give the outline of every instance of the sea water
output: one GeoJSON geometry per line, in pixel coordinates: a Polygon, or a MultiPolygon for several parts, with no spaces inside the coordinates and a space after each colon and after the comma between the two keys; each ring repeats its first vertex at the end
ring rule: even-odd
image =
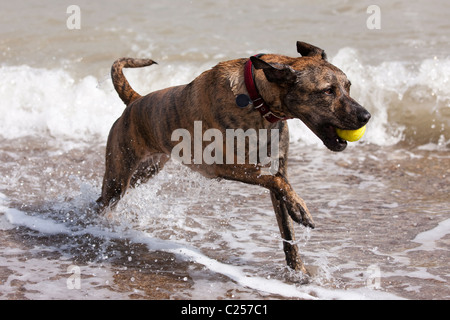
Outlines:
{"type": "Polygon", "coordinates": [[[0,139],[0,299],[353,299],[449,299],[449,278],[450,87],[449,24],[450,5],[443,1],[416,2],[378,1],[379,17],[367,9],[372,3],[285,1],[146,1],[71,2],[47,0],[39,3],[20,1],[2,3],[0,18],[0,139]],[[106,140],[110,127],[125,109],[113,88],[108,71],[114,59],[124,56],[151,58],[160,63],[147,68],[124,71],[132,86],[142,94],[170,86],[187,83],[219,62],[264,52],[297,56],[295,41],[307,41],[326,50],[330,61],[344,71],[352,82],[351,95],[373,114],[363,140],[350,144],[343,153],[332,153],[300,120],[288,120],[291,135],[289,176],[294,189],[306,201],[318,227],[312,230],[296,225],[296,243],[311,275],[308,279],[286,268],[281,241],[268,190],[235,182],[209,180],[171,161],[163,171],[146,184],[128,191],[115,210],[100,218],[89,209],[100,194],[106,140]],[[69,28],[73,12],[66,9],[75,4],[79,9],[79,28],[69,28]],[[378,18],[379,24],[371,25],[367,19],[378,18]]]}

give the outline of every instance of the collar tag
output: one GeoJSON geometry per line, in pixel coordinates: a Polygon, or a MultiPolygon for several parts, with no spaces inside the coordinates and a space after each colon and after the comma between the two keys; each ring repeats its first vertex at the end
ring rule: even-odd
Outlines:
{"type": "Polygon", "coordinates": [[[248,106],[252,101],[249,96],[248,96],[245,94],[239,94],[236,98],[236,103],[238,107],[243,108],[248,106]]]}

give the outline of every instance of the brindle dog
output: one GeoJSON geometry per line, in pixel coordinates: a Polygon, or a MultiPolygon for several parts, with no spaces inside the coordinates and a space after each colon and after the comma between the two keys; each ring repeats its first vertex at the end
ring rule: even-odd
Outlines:
{"type": "MultiPolygon", "coordinates": [[[[262,174],[262,165],[257,164],[197,163],[187,165],[209,178],[227,179],[264,187],[269,190],[281,235],[288,266],[307,274],[307,270],[301,260],[295,240],[292,220],[314,229],[313,219],[304,202],[294,191],[287,178],[287,165],[289,141],[288,123],[284,120],[273,122],[256,110],[257,105],[248,97],[248,105],[237,100],[237,96],[246,97],[250,95],[246,82],[244,68],[248,66],[249,58],[222,62],[200,75],[189,84],[172,87],[157,91],[142,97],[132,89],[123,74],[122,69],[148,66],[156,63],[152,60],[121,58],[113,64],[111,72],[116,91],[127,106],[123,114],[113,125],[109,135],[106,150],[106,167],[101,196],[97,201],[99,211],[114,207],[128,188],[144,182],[159,172],[170,157],[172,149],[180,141],[172,141],[171,137],[174,130],[183,128],[194,134],[194,121],[201,121],[203,132],[211,128],[219,129],[225,135],[227,129],[279,129],[278,171],[274,174],[262,174]]],[[[355,130],[369,122],[370,113],[349,96],[350,82],[342,71],[328,62],[324,50],[306,43],[297,41],[297,50],[302,56],[295,58],[272,54],[251,57],[251,80],[266,106],[277,119],[299,118],[321,139],[327,148],[333,151],[343,151],[347,144],[336,135],[335,128],[355,130]]]]}

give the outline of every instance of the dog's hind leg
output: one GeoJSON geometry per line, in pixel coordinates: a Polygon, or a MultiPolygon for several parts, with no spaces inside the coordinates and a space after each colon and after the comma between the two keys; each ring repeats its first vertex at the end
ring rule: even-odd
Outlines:
{"type": "Polygon", "coordinates": [[[130,141],[133,141],[127,135],[121,132],[121,130],[123,120],[119,118],[116,122],[110,132],[106,149],[105,158],[105,172],[103,180],[102,191],[101,195],[97,201],[97,210],[100,214],[108,207],[113,208],[124,194],[130,185],[130,181],[139,164],[143,159],[143,155],[140,155],[133,151],[130,141]]]}
{"type": "Polygon", "coordinates": [[[146,183],[149,179],[158,173],[163,167],[170,157],[164,154],[156,154],[149,157],[144,160],[139,161],[134,157],[130,157],[129,152],[127,157],[123,156],[124,152],[116,154],[114,159],[111,159],[112,155],[107,155],[106,164],[106,168],[101,197],[97,201],[98,206],[101,211],[107,207],[113,208],[125,193],[128,188],[133,188],[140,184],[146,183]]]}
{"type": "Polygon", "coordinates": [[[133,188],[139,185],[139,184],[143,184],[147,182],[150,178],[159,173],[162,169],[164,165],[170,158],[167,154],[155,154],[149,158],[139,164],[132,177],[130,183],[130,187],[133,188]]]}
{"type": "Polygon", "coordinates": [[[100,213],[108,207],[113,208],[125,193],[129,186],[133,172],[136,170],[137,166],[135,161],[126,161],[120,156],[115,156],[114,160],[110,159],[112,155],[107,155],[105,175],[103,180],[102,193],[100,197],[97,201],[97,208],[100,213]]]}

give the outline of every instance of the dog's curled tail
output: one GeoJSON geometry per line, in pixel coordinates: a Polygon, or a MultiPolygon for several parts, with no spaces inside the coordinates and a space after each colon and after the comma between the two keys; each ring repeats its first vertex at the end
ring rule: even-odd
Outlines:
{"type": "Polygon", "coordinates": [[[135,100],[142,96],[135,92],[128,82],[123,73],[122,68],[135,68],[149,66],[153,64],[157,64],[156,62],[150,59],[120,58],[113,63],[111,70],[111,75],[114,87],[120,97],[126,105],[128,105],[135,100]]]}

